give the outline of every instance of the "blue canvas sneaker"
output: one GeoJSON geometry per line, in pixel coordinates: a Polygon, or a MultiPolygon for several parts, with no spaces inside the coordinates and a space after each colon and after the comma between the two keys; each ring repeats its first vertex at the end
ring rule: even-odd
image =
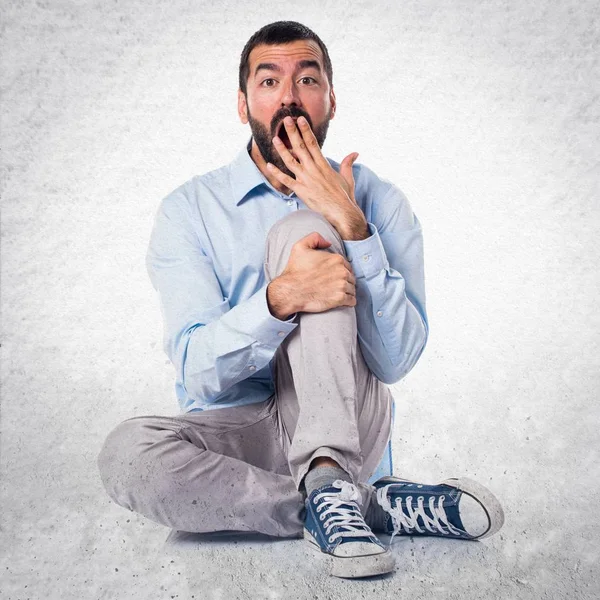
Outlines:
{"type": "Polygon", "coordinates": [[[331,556],[333,561],[331,575],[346,578],[356,578],[382,574],[394,571],[395,561],[391,553],[372,532],[366,523],[357,502],[361,501],[360,491],[351,483],[337,479],[330,485],[316,489],[305,499],[306,511],[304,530],[304,538],[323,552],[331,556]]]}
{"type": "Polygon", "coordinates": [[[502,507],[492,492],[477,482],[467,478],[453,478],[447,479],[438,484],[422,484],[387,475],[374,483],[378,503],[386,513],[384,520],[384,531],[391,535],[390,546],[396,534],[407,535],[428,535],[470,540],[479,539],[493,535],[502,527],[504,520],[502,507]]]}

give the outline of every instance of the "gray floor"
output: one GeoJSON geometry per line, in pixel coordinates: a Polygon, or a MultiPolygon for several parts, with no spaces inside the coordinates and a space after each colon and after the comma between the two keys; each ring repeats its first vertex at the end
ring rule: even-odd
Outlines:
{"type": "Polygon", "coordinates": [[[600,594],[598,493],[599,287],[599,10],[596,1],[370,2],[306,2],[298,12],[273,1],[250,7],[241,2],[57,2],[2,2],[2,344],[0,594],[1,599],[296,598],[595,598],[600,594]],[[397,571],[381,580],[347,581],[327,577],[322,558],[302,541],[176,533],[114,505],[102,488],[94,461],[105,436],[118,422],[135,415],[177,413],[172,368],[163,353],[160,309],[142,262],[159,199],[190,177],[229,162],[250,134],[236,113],[237,66],[245,40],[262,25],[282,18],[303,21],[323,38],[332,56],[338,112],[330,128],[324,153],[338,160],[356,150],[361,161],[405,190],[424,228],[430,340],[419,365],[393,389],[397,404],[394,447],[395,473],[429,482],[453,475],[468,475],[491,487],[504,503],[507,522],[500,535],[479,543],[396,537],[397,571]]]}

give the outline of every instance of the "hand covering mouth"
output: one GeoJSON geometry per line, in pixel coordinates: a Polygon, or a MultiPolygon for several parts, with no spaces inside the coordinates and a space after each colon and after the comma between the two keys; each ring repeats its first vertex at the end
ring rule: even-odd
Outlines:
{"type": "MultiPolygon", "coordinates": [[[[292,148],[292,144],[287,133],[286,127],[282,120],[277,130],[277,135],[282,141],[288,150],[292,148]]],[[[293,120],[296,122],[296,119],[293,120]]]]}

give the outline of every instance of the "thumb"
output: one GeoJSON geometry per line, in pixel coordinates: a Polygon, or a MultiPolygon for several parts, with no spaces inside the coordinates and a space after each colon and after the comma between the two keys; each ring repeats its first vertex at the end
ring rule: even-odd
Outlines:
{"type": "Polygon", "coordinates": [[[351,154],[344,158],[340,166],[340,173],[349,185],[352,190],[354,189],[354,179],[352,169],[353,164],[357,159],[360,154],[355,152],[351,154]]]}

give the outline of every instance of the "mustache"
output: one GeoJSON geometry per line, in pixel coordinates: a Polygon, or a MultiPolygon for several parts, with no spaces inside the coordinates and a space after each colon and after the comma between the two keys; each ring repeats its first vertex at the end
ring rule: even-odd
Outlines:
{"type": "Polygon", "coordinates": [[[290,107],[281,110],[273,117],[271,125],[271,131],[275,133],[278,130],[279,126],[285,117],[289,116],[295,119],[302,116],[307,120],[312,130],[313,128],[312,120],[308,114],[300,109],[294,107],[290,107]]]}

